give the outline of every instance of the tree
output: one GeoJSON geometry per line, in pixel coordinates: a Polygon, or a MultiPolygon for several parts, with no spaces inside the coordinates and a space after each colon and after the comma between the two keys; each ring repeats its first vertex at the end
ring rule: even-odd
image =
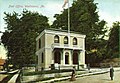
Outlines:
{"type": "Polygon", "coordinates": [[[25,64],[34,64],[35,62],[35,55],[36,57],[35,52],[36,44],[35,40],[36,38],[40,33],[43,29],[48,28],[49,28],[48,19],[46,16],[40,15],[40,14],[36,12],[31,12],[26,10],[22,10],[24,11],[19,15],[19,14],[15,12],[11,13],[5,13],[5,15],[6,15],[4,19],[7,25],[7,29],[9,29],[5,32],[4,32],[1,38],[2,40],[2,42],[8,51],[8,55],[6,56],[10,57],[11,63],[15,65],[15,66],[19,66],[19,67],[23,66],[23,62],[25,64]]]}
{"type": "Polygon", "coordinates": [[[120,22],[114,22],[112,28],[110,29],[109,38],[107,44],[108,59],[109,58],[118,58],[119,56],[119,34],[120,22]]]}
{"type": "MultiPolygon", "coordinates": [[[[98,41],[100,42],[104,42],[104,41],[103,37],[104,39],[105,34],[107,31],[105,27],[104,27],[106,23],[104,20],[100,21],[99,18],[97,8],[97,3],[94,3],[94,0],[78,0],[73,2],[72,7],[70,7],[70,30],[72,31],[76,31],[78,32],[86,35],[86,46],[85,44],[88,57],[90,55],[89,52],[93,49],[97,49],[99,45],[98,41]]],[[[65,10],[61,13],[63,14],[57,14],[54,16],[56,19],[53,23],[51,27],[56,28],[61,28],[67,30],[68,23],[67,25],[68,17],[67,18],[68,11],[67,13],[68,9],[63,9],[65,10]]]]}

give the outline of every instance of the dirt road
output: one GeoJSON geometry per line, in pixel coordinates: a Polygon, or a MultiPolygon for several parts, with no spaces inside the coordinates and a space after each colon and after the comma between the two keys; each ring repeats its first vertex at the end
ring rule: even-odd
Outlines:
{"type": "Polygon", "coordinates": [[[109,73],[102,74],[96,75],[87,76],[83,77],[76,78],[76,81],[69,81],[69,80],[57,82],[58,83],[120,83],[120,71],[115,71],[114,74],[114,79],[112,82],[110,79],[109,73]]]}

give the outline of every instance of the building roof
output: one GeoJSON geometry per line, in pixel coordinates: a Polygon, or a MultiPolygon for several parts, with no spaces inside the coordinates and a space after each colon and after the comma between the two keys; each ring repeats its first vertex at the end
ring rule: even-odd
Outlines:
{"type": "MultiPolygon", "coordinates": [[[[57,31],[64,32],[68,33],[68,30],[58,29],[52,28],[48,28],[44,30],[48,30],[57,31]]],[[[85,34],[81,34],[80,32],[73,31],[70,31],[70,33],[72,33],[84,35],[85,34]]]]}
{"type": "Polygon", "coordinates": [[[0,59],[0,66],[3,65],[4,65],[5,61],[5,59],[0,59]]]}

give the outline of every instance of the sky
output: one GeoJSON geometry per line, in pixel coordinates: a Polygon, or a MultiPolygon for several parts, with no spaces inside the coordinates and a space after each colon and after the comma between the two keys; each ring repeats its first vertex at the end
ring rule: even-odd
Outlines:
{"type": "MultiPolygon", "coordinates": [[[[5,31],[4,27],[6,27],[6,25],[3,19],[5,17],[4,12],[11,13],[14,11],[18,13],[20,13],[25,9],[29,10],[33,12],[37,12],[48,17],[49,19],[49,23],[51,24],[54,20],[53,16],[55,15],[53,14],[57,14],[62,13],[63,9],[62,7],[64,3],[64,0],[0,0],[0,31],[5,31]]],[[[116,21],[120,21],[120,0],[94,0],[95,3],[98,3],[97,7],[99,12],[98,13],[100,20],[102,20],[104,19],[106,22],[107,20],[108,26],[112,26],[112,23],[116,21]]],[[[3,46],[0,46],[0,58],[5,58],[6,52],[7,51],[5,51],[3,46]]],[[[69,0],[70,4],[70,7],[71,5],[73,1],[74,0],[69,0]]],[[[2,35],[0,32],[0,36],[2,35]]],[[[67,8],[66,6],[65,8],[67,8]]]]}

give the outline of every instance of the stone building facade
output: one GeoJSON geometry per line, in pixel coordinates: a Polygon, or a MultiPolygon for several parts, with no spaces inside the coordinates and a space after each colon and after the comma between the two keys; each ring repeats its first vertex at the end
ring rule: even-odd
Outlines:
{"type": "Polygon", "coordinates": [[[69,68],[73,66],[83,67],[85,66],[85,38],[86,36],[84,35],[72,32],[68,33],[67,31],[60,30],[46,29],[42,31],[40,35],[36,38],[36,54],[38,58],[38,68],[39,70],[44,69],[50,69],[51,65],[55,64],[56,65],[60,67],[61,68],[66,68],[70,67],[69,68]]]}

